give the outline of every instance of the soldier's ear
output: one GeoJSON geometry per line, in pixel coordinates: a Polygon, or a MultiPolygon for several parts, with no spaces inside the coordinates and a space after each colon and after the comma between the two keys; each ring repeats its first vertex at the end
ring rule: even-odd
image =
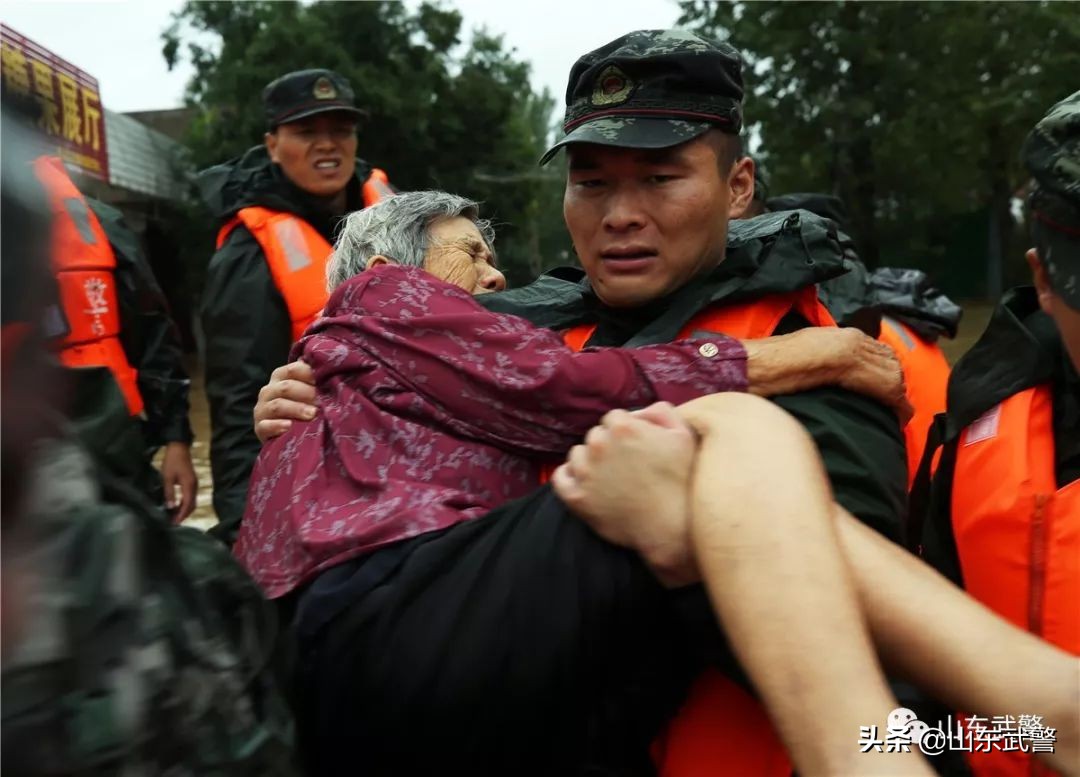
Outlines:
{"type": "Polygon", "coordinates": [[[1050,282],[1049,275],[1035,248],[1031,248],[1026,252],[1025,257],[1032,271],[1033,281],[1041,309],[1048,314],[1051,312],[1052,304],[1053,289],[1050,282]]]}
{"type": "Polygon", "coordinates": [[[728,183],[731,192],[729,218],[736,219],[744,217],[753,199],[754,189],[754,161],[749,157],[742,157],[733,163],[728,179],[728,183]]]}
{"type": "Polygon", "coordinates": [[[276,132],[267,132],[264,136],[264,143],[272,162],[278,163],[279,161],[276,156],[276,151],[278,140],[276,132]]]}

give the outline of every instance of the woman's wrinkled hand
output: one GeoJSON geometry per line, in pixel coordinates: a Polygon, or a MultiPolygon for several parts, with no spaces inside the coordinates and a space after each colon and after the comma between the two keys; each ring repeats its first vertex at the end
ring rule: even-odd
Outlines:
{"type": "Polygon", "coordinates": [[[907,397],[907,389],[900,361],[891,347],[856,329],[841,329],[842,333],[851,340],[851,344],[845,347],[847,366],[839,374],[838,384],[843,388],[869,396],[894,409],[897,413],[903,427],[913,415],[913,409],[907,397]]]}
{"type": "Polygon", "coordinates": [[[827,386],[837,386],[872,398],[894,409],[900,418],[902,424],[906,424],[913,412],[907,398],[902,366],[890,347],[855,328],[809,327],[789,334],[762,339],[741,341],[747,353],[748,392],[767,397],[810,390],[827,386]]]}

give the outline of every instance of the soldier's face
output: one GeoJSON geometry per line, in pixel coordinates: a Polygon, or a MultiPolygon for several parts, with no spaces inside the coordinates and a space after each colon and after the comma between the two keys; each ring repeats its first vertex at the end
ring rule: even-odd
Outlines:
{"type": "Polygon", "coordinates": [[[583,144],[569,146],[569,172],[564,199],[564,217],[579,258],[598,297],[612,307],[630,307],[645,304],[671,293],[700,273],[712,269],[724,256],[728,217],[740,215],[752,194],[753,168],[748,159],[738,161],[726,175],[720,169],[717,144],[706,136],[667,149],[635,149],[583,144]]]}
{"type": "Polygon", "coordinates": [[[1066,350],[1075,369],[1080,370],[1080,311],[1069,306],[1060,295],[1055,292],[1050,282],[1050,278],[1035,249],[1027,251],[1026,257],[1033,274],[1033,278],[1041,309],[1053,319],[1062,338],[1066,350]]]}
{"type": "Polygon", "coordinates": [[[348,113],[330,113],[317,115],[278,126],[275,131],[266,134],[265,143],[272,161],[280,165],[286,177],[302,190],[317,197],[329,198],[340,194],[354,175],[357,146],[356,123],[348,113]]]}

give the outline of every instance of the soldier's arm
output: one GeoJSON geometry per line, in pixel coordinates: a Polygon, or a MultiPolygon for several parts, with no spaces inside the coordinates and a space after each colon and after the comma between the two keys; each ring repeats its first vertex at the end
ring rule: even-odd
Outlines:
{"type": "MultiPolygon", "coordinates": [[[[794,416],[809,432],[821,455],[837,502],[860,521],[894,542],[902,542],[902,527],[907,498],[907,460],[904,438],[897,415],[893,410],[866,396],[842,388],[825,387],[773,398],[775,402],[794,416]]],[[[806,328],[806,321],[794,313],[782,321],[775,334],[784,334],[806,328]]]]}
{"type": "Polygon", "coordinates": [[[902,520],[906,502],[907,466],[903,435],[895,412],[867,397],[840,388],[823,388],[774,398],[775,402],[794,416],[810,433],[822,457],[837,502],[863,523],[894,542],[900,542],[902,520]]]}
{"type": "Polygon", "coordinates": [[[259,244],[244,227],[237,226],[209,264],[201,311],[201,318],[206,344],[206,388],[211,414],[211,460],[214,489],[214,508],[221,523],[211,531],[230,544],[234,541],[244,512],[249,477],[261,446],[252,428],[252,413],[260,390],[276,367],[287,360],[291,342],[291,326],[284,300],[276,288],[259,244]]]}

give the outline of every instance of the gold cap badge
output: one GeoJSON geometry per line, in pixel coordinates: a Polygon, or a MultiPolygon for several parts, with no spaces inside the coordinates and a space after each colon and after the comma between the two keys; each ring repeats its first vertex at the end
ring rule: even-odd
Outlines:
{"type": "Polygon", "coordinates": [[[627,101],[635,85],[620,68],[614,65],[610,65],[600,73],[596,79],[590,101],[593,106],[605,106],[614,105],[627,101]]]}
{"type": "Polygon", "coordinates": [[[335,99],[338,95],[337,91],[330,79],[325,76],[320,76],[316,81],[313,88],[313,94],[316,99],[323,100],[335,99]]]}

